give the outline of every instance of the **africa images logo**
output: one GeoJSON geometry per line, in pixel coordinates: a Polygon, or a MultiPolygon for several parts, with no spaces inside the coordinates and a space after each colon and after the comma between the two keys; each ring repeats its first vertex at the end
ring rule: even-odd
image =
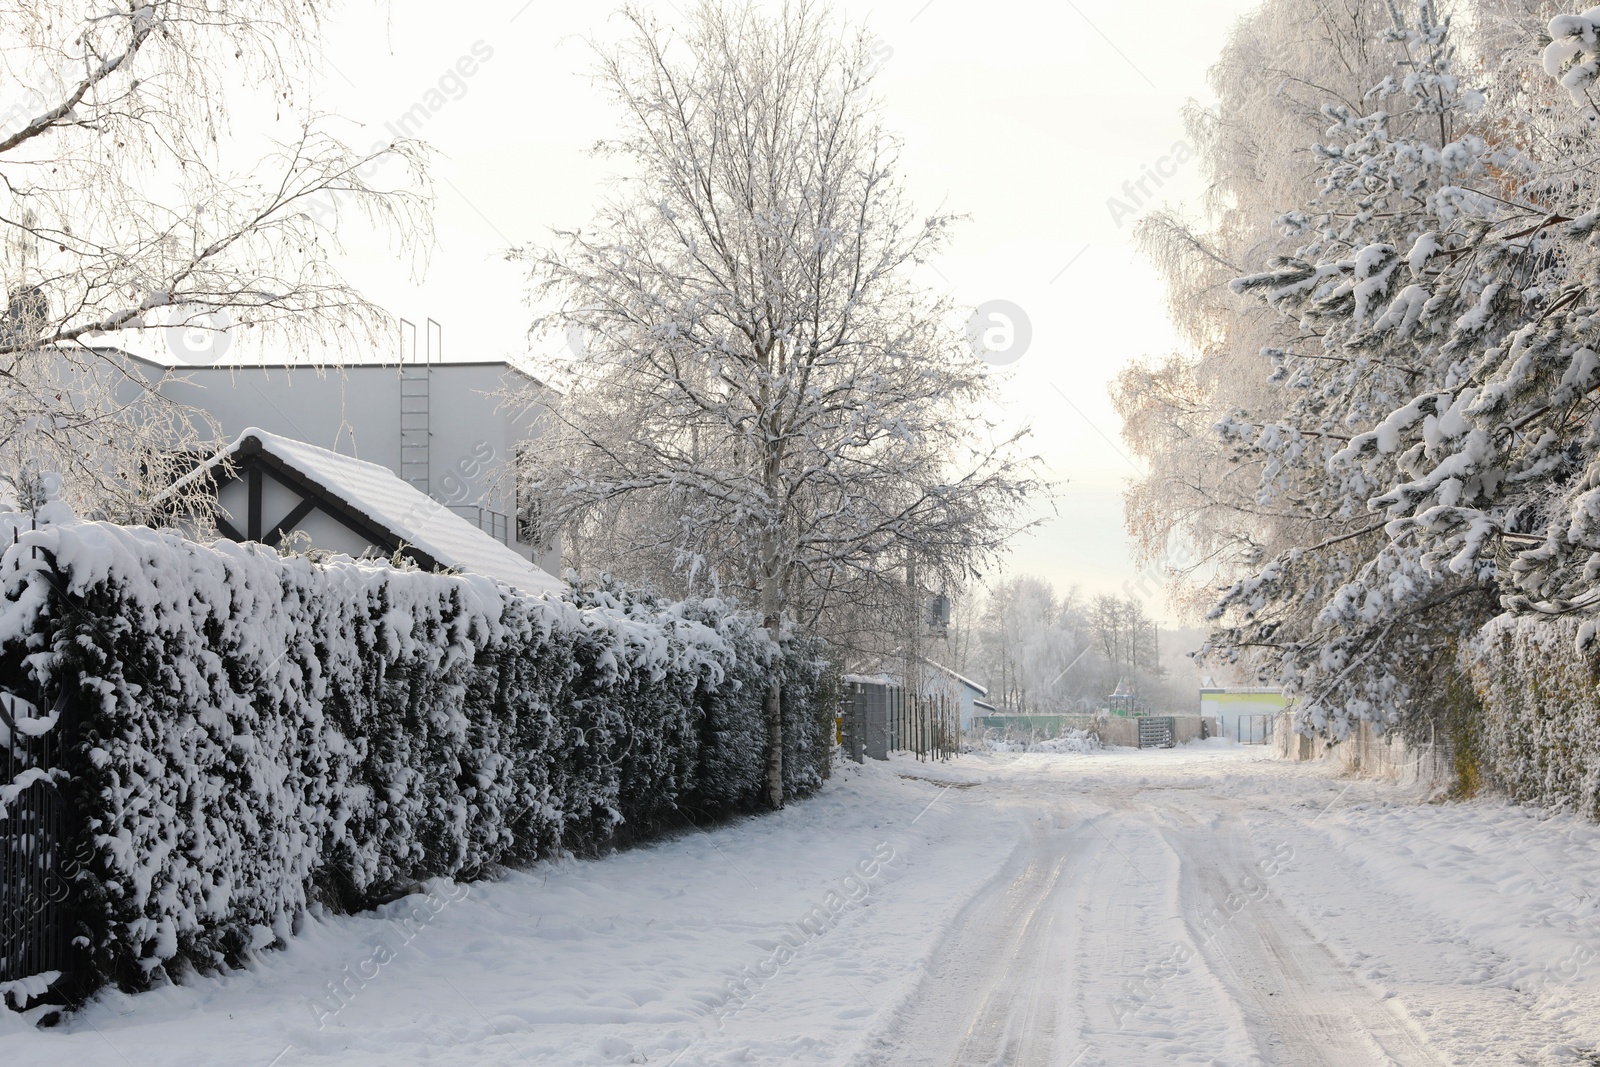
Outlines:
{"type": "Polygon", "coordinates": [[[234,320],[225,308],[208,308],[196,305],[182,305],[174,311],[164,332],[167,347],[177,364],[188,366],[205,366],[217,363],[232,348],[234,320]]]}
{"type": "Polygon", "coordinates": [[[968,342],[974,355],[993,366],[1005,366],[1018,362],[1031,344],[1032,331],[1030,319],[1020,306],[1008,300],[988,300],[977,307],[968,321],[966,331],[968,342]]]}

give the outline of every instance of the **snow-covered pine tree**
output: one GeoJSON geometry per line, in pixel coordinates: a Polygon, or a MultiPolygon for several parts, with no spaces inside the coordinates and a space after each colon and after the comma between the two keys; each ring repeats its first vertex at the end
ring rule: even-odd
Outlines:
{"type": "Polygon", "coordinates": [[[1410,24],[1399,16],[1384,36],[1400,52],[1399,70],[1370,89],[1359,108],[1330,101],[1323,109],[1332,124],[1315,152],[1322,161],[1319,196],[1304,209],[1284,215],[1280,225],[1302,242],[1295,252],[1234,283],[1236,292],[1257,294],[1285,314],[1285,343],[1268,350],[1283,400],[1277,417],[1230,416],[1218,428],[1234,452],[1260,465],[1257,501],[1263,507],[1318,515],[1313,533],[1228,590],[1212,614],[1230,624],[1213,642],[1232,656],[1248,653],[1266,677],[1298,692],[1306,722],[1342,736],[1356,718],[1396,727],[1453,664],[1457,644],[1498,609],[1490,574],[1480,567],[1450,565],[1427,539],[1387,524],[1379,497],[1417,457],[1398,447],[1394,435],[1445,413],[1429,406],[1450,386],[1463,350],[1507,327],[1470,314],[1494,297],[1480,270],[1440,286],[1437,263],[1463,260],[1462,242],[1490,234],[1503,206],[1494,191],[1517,165],[1514,151],[1494,148],[1471,129],[1482,96],[1459,82],[1449,23],[1424,2],[1410,24]]]}
{"type": "Polygon", "coordinates": [[[1139,242],[1166,280],[1169,314],[1187,350],[1130,367],[1120,374],[1113,392],[1128,447],[1148,468],[1125,492],[1127,523],[1146,573],[1164,579],[1180,607],[1203,612],[1212,605],[1214,578],[1253,573],[1267,560],[1297,544],[1315,543],[1323,515],[1280,498],[1271,508],[1258,501],[1261,459],[1216,447],[1215,423],[1240,411],[1259,421],[1281,410],[1283,391],[1263,370],[1262,351],[1307,343],[1265,302],[1242,302],[1229,291],[1229,281],[1274,255],[1291,253],[1300,243],[1273,224],[1287,206],[1304,200],[1316,164],[1309,147],[1328,125],[1321,106],[1332,101],[1356,107],[1366,91],[1391,71],[1399,50],[1381,35],[1395,23],[1387,0],[1268,0],[1236,23],[1208,77],[1216,102],[1185,109],[1185,124],[1208,189],[1197,217],[1173,211],[1154,211],[1138,227],[1139,242]]]}
{"type": "MultiPolygon", "coordinates": [[[[1460,83],[1448,22],[1422,3],[1416,25],[1395,33],[1409,55],[1402,72],[1374,87],[1370,113],[1333,107],[1319,199],[1283,221],[1306,241],[1296,253],[1235,284],[1293,315],[1297,327],[1320,343],[1278,353],[1278,378],[1295,395],[1281,420],[1256,424],[1234,419],[1221,427],[1236,447],[1266,457],[1268,474],[1322,465],[1328,477],[1311,487],[1331,517],[1325,539],[1287,552],[1228,591],[1216,612],[1236,624],[1221,639],[1230,650],[1266,649],[1270,673],[1302,692],[1308,722],[1341,735],[1357,717],[1387,727],[1414,720],[1454,670],[1460,644],[1502,608],[1558,614],[1590,611],[1600,600],[1600,528],[1587,515],[1597,485],[1594,389],[1600,382],[1600,360],[1590,348],[1595,317],[1593,234],[1600,225],[1589,167],[1593,151],[1582,123],[1537,105],[1538,86],[1504,94],[1486,115],[1481,94],[1460,83]]],[[[1584,16],[1554,19],[1545,67],[1584,103],[1596,26],[1584,16]]],[[[1305,478],[1264,478],[1264,502],[1304,491],[1305,478]]]]}
{"type": "MultiPolygon", "coordinates": [[[[584,357],[549,372],[566,380],[567,395],[540,450],[528,453],[522,486],[595,562],[632,580],[649,575],[674,592],[723,591],[758,609],[776,640],[799,618],[828,629],[829,611],[898,597],[909,555],[921,581],[955,581],[1002,547],[1034,479],[1013,438],[992,437],[982,413],[989,392],[983,365],[966,349],[955,308],[914,284],[912,268],[945,245],[951,218],[915,215],[899,184],[897,140],[883,129],[871,86],[872,40],[860,29],[842,33],[822,8],[799,2],[770,15],[750,4],[701,3],[673,34],[636,7],[623,12],[633,32],[618,49],[601,51],[597,81],[618,105],[624,127],[607,146],[628,168],[592,228],[562,234],[559,248],[530,250],[539,297],[561,307],[538,324],[583,338],[584,357]]],[[[777,680],[768,694],[769,799],[782,805],[783,700],[777,680]]]]}

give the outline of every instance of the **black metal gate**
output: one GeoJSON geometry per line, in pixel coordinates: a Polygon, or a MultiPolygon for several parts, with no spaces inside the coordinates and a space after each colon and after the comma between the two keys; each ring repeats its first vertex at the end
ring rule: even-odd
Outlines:
{"type": "Polygon", "coordinates": [[[1176,725],[1173,717],[1138,717],[1138,748],[1154,747],[1176,747],[1176,725]]]}
{"type": "Polygon", "coordinates": [[[37,978],[39,987],[24,993],[13,992],[11,1007],[28,995],[42,993],[70,970],[70,928],[66,910],[69,872],[63,852],[68,832],[66,804],[54,776],[67,732],[71,727],[65,695],[47,715],[29,701],[0,690],[0,821],[0,983],[37,978]]]}

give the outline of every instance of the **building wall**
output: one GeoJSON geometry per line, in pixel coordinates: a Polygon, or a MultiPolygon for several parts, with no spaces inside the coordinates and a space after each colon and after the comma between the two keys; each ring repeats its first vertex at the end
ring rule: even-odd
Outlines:
{"type": "Polygon", "coordinates": [[[251,426],[399,470],[399,439],[400,379],[397,367],[366,366],[323,370],[307,367],[208,367],[183,369],[181,378],[169,378],[160,384],[160,393],[180,403],[202,409],[220,423],[223,437],[230,441],[251,426]]]}
{"type": "Polygon", "coordinates": [[[1226,736],[1239,740],[1260,740],[1269,729],[1263,716],[1276,716],[1288,706],[1290,700],[1278,689],[1237,687],[1239,688],[1204,688],[1200,690],[1200,714],[1218,719],[1226,736]]]}

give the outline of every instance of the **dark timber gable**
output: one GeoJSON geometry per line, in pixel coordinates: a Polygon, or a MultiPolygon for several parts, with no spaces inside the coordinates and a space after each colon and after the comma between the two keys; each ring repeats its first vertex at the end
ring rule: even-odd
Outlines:
{"type": "Polygon", "coordinates": [[[276,547],[312,513],[320,511],[388,555],[398,551],[425,570],[438,569],[438,563],[431,555],[405,543],[399,533],[389,529],[347,502],[321,488],[300,472],[264,450],[256,437],[245,437],[231,456],[231,471],[220,469],[214,473],[217,492],[225,486],[242,480],[246,486],[247,506],[243,529],[236,527],[223,512],[219,503],[214,512],[214,522],[219,533],[234,541],[257,541],[276,547]],[[270,524],[263,510],[263,478],[270,477],[300,498],[297,504],[270,524]]]}

